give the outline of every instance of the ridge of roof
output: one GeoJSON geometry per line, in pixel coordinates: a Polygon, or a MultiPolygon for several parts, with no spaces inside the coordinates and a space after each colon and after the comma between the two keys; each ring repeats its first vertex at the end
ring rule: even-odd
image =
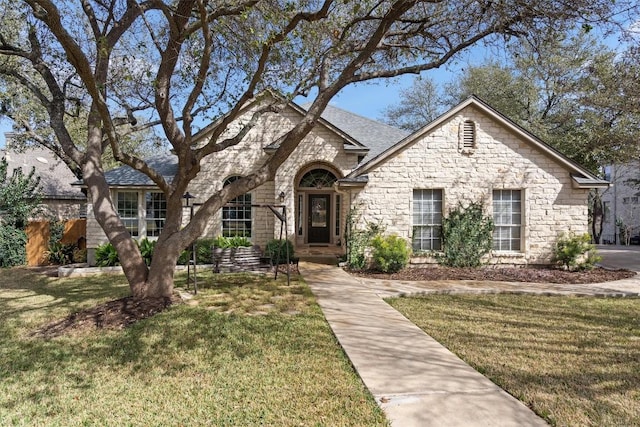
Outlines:
{"type": "MultiPolygon", "coordinates": [[[[363,145],[369,148],[369,153],[364,157],[363,164],[376,157],[381,153],[408,136],[410,132],[395,127],[363,116],[349,111],[333,105],[329,104],[322,113],[321,117],[358,141],[363,145]]],[[[311,104],[307,103],[300,106],[306,110],[311,104]]]]}

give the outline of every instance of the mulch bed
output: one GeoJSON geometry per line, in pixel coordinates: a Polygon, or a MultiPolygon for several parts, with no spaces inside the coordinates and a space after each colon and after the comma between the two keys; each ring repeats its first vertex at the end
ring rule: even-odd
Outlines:
{"type": "Polygon", "coordinates": [[[135,300],[131,296],[103,303],[94,307],[72,314],[63,319],[49,323],[30,334],[35,337],[46,338],[51,338],[73,333],[79,333],[90,330],[101,329],[122,329],[138,321],[152,316],[164,310],[173,304],[181,302],[180,297],[176,295],[171,298],[162,298],[146,300],[135,300]]]}
{"type": "Polygon", "coordinates": [[[496,268],[490,267],[474,268],[430,267],[428,268],[407,268],[397,273],[392,274],[364,271],[350,271],[351,274],[361,277],[380,279],[417,281],[456,280],[500,281],[567,284],[583,284],[607,282],[633,277],[637,273],[626,270],[609,270],[601,268],[595,268],[591,270],[571,272],[552,268],[496,268]]]}

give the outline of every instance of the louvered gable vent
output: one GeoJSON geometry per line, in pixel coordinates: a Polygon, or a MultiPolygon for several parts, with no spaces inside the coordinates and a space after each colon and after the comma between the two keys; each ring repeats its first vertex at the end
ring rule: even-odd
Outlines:
{"type": "Polygon", "coordinates": [[[474,149],[475,147],[476,137],[475,122],[468,120],[463,123],[462,140],[462,145],[463,149],[474,149]]]}

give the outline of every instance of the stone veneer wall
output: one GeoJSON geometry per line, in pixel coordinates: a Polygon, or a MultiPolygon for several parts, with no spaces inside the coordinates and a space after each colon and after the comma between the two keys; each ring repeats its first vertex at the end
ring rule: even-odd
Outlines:
{"type": "MultiPolygon", "coordinates": [[[[261,148],[270,144],[292,127],[301,116],[291,108],[287,108],[281,113],[264,115],[260,124],[250,131],[240,144],[206,158],[202,166],[201,172],[189,187],[189,192],[197,197],[191,201],[197,203],[204,201],[209,195],[221,188],[224,180],[233,175],[246,175],[259,166],[268,156],[261,148]]],[[[330,164],[343,176],[350,172],[357,164],[357,154],[346,154],[343,148],[343,139],[319,124],[303,141],[279,169],[274,181],[265,184],[252,191],[252,204],[280,204],[278,197],[281,191],[286,195],[284,204],[288,213],[288,226],[287,235],[293,239],[295,235],[295,181],[298,173],[307,166],[325,163],[330,164]]],[[[268,208],[252,208],[252,242],[263,247],[270,239],[279,237],[280,223],[268,208]]],[[[95,248],[108,240],[92,214],[92,205],[88,202],[87,213],[87,237],[88,259],[90,263],[94,260],[95,248]]],[[[210,220],[205,233],[206,237],[215,237],[221,233],[221,211],[210,220]]],[[[254,110],[249,110],[238,121],[248,120],[254,110]]],[[[226,135],[234,131],[233,125],[226,135]]],[[[185,208],[185,221],[189,214],[185,208]]]]}
{"type": "MultiPolygon", "coordinates": [[[[411,145],[368,172],[369,181],[365,188],[352,194],[352,203],[362,214],[362,225],[367,222],[381,223],[389,233],[395,233],[410,240],[412,235],[412,207],[413,189],[443,189],[443,215],[460,203],[466,204],[473,201],[482,201],[488,214],[492,214],[492,189],[520,189],[524,200],[522,252],[518,253],[493,252],[489,262],[511,264],[544,264],[550,262],[552,248],[558,236],[564,232],[586,233],[588,228],[587,207],[587,189],[573,189],[569,170],[555,160],[523,141],[490,117],[470,106],[458,115],[430,133],[422,136],[411,145]],[[470,155],[459,151],[459,124],[470,119],[476,123],[476,148],[470,155]]],[[[428,257],[420,261],[433,262],[428,257]]]]}

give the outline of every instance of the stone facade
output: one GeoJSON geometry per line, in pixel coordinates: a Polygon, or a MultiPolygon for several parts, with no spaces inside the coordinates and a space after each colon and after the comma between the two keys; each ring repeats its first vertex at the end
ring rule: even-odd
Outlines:
{"type": "MultiPolygon", "coordinates": [[[[325,126],[319,125],[303,140],[292,154],[278,170],[274,181],[266,183],[251,192],[251,202],[255,205],[285,205],[287,213],[288,229],[282,232],[301,245],[306,243],[305,238],[297,233],[300,228],[298,223],[307,215],[297,215],[299,197],[304,197],[310,193],[331,195],[331,206],[335,206],[337,194],[333,188],[307,189],[296,188],[304,173],[315,168],[329,169],[337,178],[341,178],[356,167],[359,155],[344,150],[345,138],[325,126]],[[285,195],[284,202],[279,202],[281,192],[285,195]]],[[[201,173],[191,182],[188,192],[196,197],[190,201],[197,205],[223,186],[224,181],[231,177],[247,175],[263,163],[268,154],[262,149],[275,141],[283,134],[294,126],[301,116],[299,112],[291,108],[287,108],[279,114],[268,114],[261,119],[261,123],[248,133],[241,143],[222,152],[211,155],[203,162],[201,173]]],[[[280,237],[280,222],[267,207],[253,207],[251,217],[252,234],[250,240],[256,245],[264,247],[269,240],[280,237]]],[[[91,264],[95,261],[95,248],[108,241],[92,212],[92,207],[89,203],[88,210],[87,237],[88,259],[91,264]]],[[[336,222],[340,222],[346,213],[347,208],[342,201],[337,221],[335,211],[331,217],[333,226],[330,240],[327,244],[336,245],[341,242],[342,227],[336,231],[336,222]]],[[[218,212],[209,222],[204,237],[215,237],[222,234],[222,212],[218,212]]],[[[249,118],[253,111],[249,108],[239,120],[241,122],[249,118]]],[[[185,222],[189,217],[189,211],[185,209],[184,214],[185,222]]],[[[232,126],[227,135],[235,131],[232,126]]],[[[206,132],[201,139],[206,142],[206,132]]],[[[118,189],[112,191],[112,198],[118,189]]],[[[126,191],[136,191],[134,187],[126,191]]],[[[141,188],[138,191],[149,191],[141,188]]],[[[141,212],[140,219],[145,217],[141,212]]]]}
{"type": "MultiPolygon", "coordinates": [[[[363,189],[351,191],[352,205],[361,210],[363,222],[379,223],[390,233],[394,233],[411,241],[412,235],[413,189],[442,189],[444,215],[460,203],[482,202],[488,215],[492,215],[492,192],[499,189],[522,190],[522,246],[520,251],[504,252],[494,251],[489,261],[493,263],[520,264],[543,264],[551,262],[552,248],[558,236],[565,232],[584,233],[588,232],[587,203],[588,189],[574,189],[566,167],[520,138],[496,122],[495,118],[473,107],[467,107],[457,115],[426,134],[419,136],[407,147],[368,172],[368,183],[363,189]],[[460,149],[459,132],[461,124],[469,119],[476,125],[476,147],[466,152],[460,149]]],[[[422,257],[413,261],[434,261],[428,257],[422,257]]]]}
{"type": "MultiPolygon", "coordinates": [[[[487,261],[497,264],[545,264],[551,261],[553,244],[562,233],[582,234],[588,231],[587,198],[590,187],[607,185],[479,101],[474,98],[460,105],[419,131],[399,141],[390,141],[386,150],[381,149],[368,159],[363,156],[362,145],[367,146],[366,131],[376,132],[375,122],[365,123],[354,129],[338,129],[329,123],[319,123],[278,170],[274,180],[250,192],[253,205],[285,205],[289,224],[285,232],[298,249],[320,247],[330,253],[343,252],[345,222],[350,209],[357,209],[360,227],[373,223],[382,225],[388,233],[395,233],[411,242],[414,231],[413,216],[414,190],[440,190],[442,195],[442,215],[459,205],[482,202],[488,215],[492,215],[494,190],[513,190],[521,196],[520,221],[517,227],[519,237],[517,250],[494,250],[487,261]],[[304,178],[321,170],[334,180],[327,184],[309,185],[304,178]],[[317,236],[318,218],[327,234],[317,236]],[[356,142],[350,135],[365,129],[356,142]]],[[[197,197],[191,201],[197,204],[219,189],[229,177],[247,175],[264,162],[268,155],[265,149],[302,118],[301,109],[293,104],[280,113],[263,116],[260,123],[236,146],[211,156],[203,163],[201,173],[191,184],[188,191],[197,197]]],[[[270,239],[279,237],[281,225],[271,211],[263,207],[253,207],[251,214],[251,241],[263,247],[270,239]]],[[[89,204],[87,232],[89,260],[95,247],[107,240],[93,217],[89,204]]],[[[221,211],[209,223],[205,236],[214,237],[222,233],[222,215],[221,211]]],[[[412,262],[433,262],[432,258],[421,253],[412,262]]],[[[249,107],[238,123],[248,119],[253,110],[249,107]]],[[[140,191],[150,191],[149,187],[140,187],[140,191]]],[[[206,141],[206,131],[201,140],[206,141]]]]}

